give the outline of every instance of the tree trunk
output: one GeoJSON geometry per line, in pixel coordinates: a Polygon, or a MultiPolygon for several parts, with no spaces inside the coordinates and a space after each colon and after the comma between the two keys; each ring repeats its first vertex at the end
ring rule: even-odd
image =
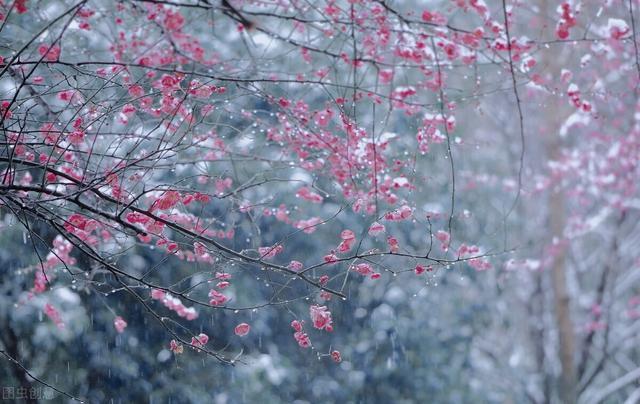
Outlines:
{"type": "MultiPolygon", "coordinates": [[[[573,404],[577,402],[577,382],[575,358],[576,346],[575,341],[576,337],[570,310],[570,298],[567,287],[566,249],[563,245],[555,245],[551,271],[552,288],[554,297],[553,308],[559,342],[558,352],[562,370],[559,382],[559,395],[562,403],[573,404]]],[[[566,199],[563,191],[559,187],[551,192],[548,203],[548,222],[550,226],[550,243],[563,243],[566,223],[566,199]]],[[[555,103],[548,103],[544,111],[549,125],[545,145],[547,159],[554,161],[560,161],[563,140],[559,135],[558,131],[561,121],[561,107],[555,103]]],[[[542,64],[546,66],[550,75],[557,75],[564,62],[559,59],[550,59],[547,52],[544,53],[542,64]]],[[[543,15],[553,15],[556,3],[542,0],[542,10],[549,13],[543,15]]],[[[545,31],[548,38],[554,38],[553,27],[548,21],[545,31]]]]}
{"type": "MultiPolygon", "coordinates": [[[[570,310],[570,299],[566,279],[565,248],[560,247],[554,257],[552,267],[552,287],[554,295],[554,311],[559,340],[559,355],[562,367],[559,389],[560,397],[563,403],[572,404],[577,401],[577,381],[574,356],[575,350],[575,335],[570,310]]],[[[558,191],[552,194],[550,198],[549,215],[553,240],[562,240],[566,221],[565,210],[565,199],[562,192],[558,191]]]]}

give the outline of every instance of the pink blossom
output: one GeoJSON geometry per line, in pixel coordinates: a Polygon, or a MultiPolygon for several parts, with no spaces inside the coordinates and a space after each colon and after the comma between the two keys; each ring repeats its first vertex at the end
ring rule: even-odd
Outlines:
{"type": "Polygon", "coordinates": [[[152,289],[151,294],[152,299],[157,300],[161,300],[165,307],[176,312],[179,316],[187,319],[188,320],[193,320],[197,318],[198,314],[194,307],[188,307],[184,306],[180,299],[171,295],[170,294],[158,289],[152,289]]]}
{"type": "Polygon", "coordinates": [[[203,256],[207,254],[207,251],[206,247],[203,243],[199,242],[195,242],[194,245],[194,253],[199,256],[203,256]]]}
{"type": "Polygon", "coordinates": [[[608,24],[607,28],[612,39],[619,40],[621,39],[631,31],[628,25],[625,20],[619,19],[611,18],[608,20],[608,24]]]}
{"type": "Polygon", "coordinates": [[[144,224],[148,222],[150,218],[142,213],[136,212],[128,212],[126,216],[126,220],[130,223],[140,223],[144,224]]]}
{"type": "Polygon", "coordinates": [[[387,239],[387,244],[389,245],[391,253],[398,253],[399,251],[399,244],[398,240],[394,237],[392,236],[388,236],[387,239]]]}
{"type": "Polygon", "coordinates": [[[128,116],[132,115],[136,110],[136,107],[132,104],[125,104],[122,109],[122,113],[128,116]]]}
{"type": "Polygon", "coordinates": [[[375,272],[372,267],[369,263],[359,263],[354,266],[350,268],[355,271],[364,276],[370,276],[371,279],[378,279],[380,276],[380,274],[375,272]]]}
{"type": "Polygon", "coordinates": [[[338,261],[338,257],[334,254],[328,254],[323,257],[324,262],[329,264],[333,264],[337,262],[338,261]]]}
{"type": "Polygon", "coordinates": [[[304,265],[300,262],[295,260],[293,260],[289,263],[288,268],[289,269],[295,271],[299,271],[303,269],[304,265]]]}
{"type": "Polygon", "coordinates": [[[61,329],[64,328],[64,324],[62,320],[61,316],[57,309],[51,304],[50,303],[46,303],[44,307],[44,312],[54,323],[57,327],[61,329]]]}
{"type": "Polygon", "coordinates": [[[322,222],[321,218],[313,217],[307,220],[301,220],[297,222],[296,221],[295,227],[298,229],[302,230],[304,233],[309,234],[313,233],[317,229],[317,225],[322,222]]]}
{"type": "Polygon", "coordinates": [[[272,258],[283,251],[284,247],[281,245],[275,245],[277,246],[267,247],[259,247],[258,250],[261,256],[261,258],[272,258]]]}
{"type": "Polygon", "coordinates": [[[310,202],[315,203],[322,203],[323,199],[323,197],[317,193],[312,191],[308,188],[304,187],[300,189],[296,192],[296,197],[301,198],[310,202]]]}
{"type": "Polygon", "coordinates": [[[300,332],[302,329],[304,322],[304,321],[293,320],[291,323],[292,329],[293,327],[295,331],[300,332]]]}
{"type": "Polygon", "coordinates": [[[219,306],[223,305],[228,301],[228,297],[217,291],[212,289],[209,293],[210,300],[209,303],[213,306],[219,306]]]}
{"type": "Polygon", "coordinates": [[[375,222],[369,227],[368,234],[372,236],[376,236],[381,233],[385,232],[385,226],[379,223],[379,222],[375,222]]]}
{"type": "Polygon", "coordinates": [[[168,74],[164,74],[158,82],[159,86],[162,90],[169,91],[178,89],[180,80],[174,76],[168,74]]]}
{"type": "Polygon", "coordinates": [[[344,253],[350,251],[354,243],[355,239],[346,239],[348,240],[343,240],[338,246],[338,250],[340,253],[344,253]]]}
{"type": "Polygon", "coordinates": [[[310,308],[310,316],[312,320],[314,327],[318,329],[329,331],[333,331],[331,313],[326,306],[322,306],[312,305],[310,308]]]}
{"type": "Polygon", "coordinates": [[[237,336],[245,336],[249,333],[250,329],[250,325],[246,323],[240,323],[242,324],[238,324],[235,328],[234,331],[237,336]]]}
{"type": "Polygon", "coordinates": [[[16,10],[19,14],[23,14],[27,12],[28,10],[26,6],[26,4],[27,0],[15,0],[14,5],[16,10]]]}
{"type": "Polygon", "coordinates": [[[302,331],[304,323],[304,321],[293,320],[291,323],[292,328],[295,330],[294,335],[294,339],[296,340],[300,347],[307,348],[311,346],[311,342],[307,334],[302,331]]]}
{"type": "Polygon", "coordinates": [[[194,307],[188,307],[190,308],[185,308],[185,310],[183,312],[184,315],[181,314],[181,316],[185,317],[186,319],[191,321],[192,320],[196,319],[198,316],[198,314],[194,307]]]}
{"type": "Polygon", "coordinates": [[[446,23],[446,19],[440,13],[436,12],[423,11],[422,16],[422,20],[429,23],[433,23],[439,25],[445,25],[446,23]]]}
{"type": "Polygon", "coordinates": [[[202,347],[208,343],[209,339],[209,338],[207,334],[201,333],[196,337],[192,337],[191,344],[192,345],[196,347],[202,347]]]}
{"type": "Polygon", "coordinates": [[[458,249],[458,256],[460,257],[464,257],[471,256],[471,255],[479,253],[479,247],[475,246],[476,245],[468,246],[466,244],[462,244],[458,249]]]}
{"type": "Polygon", "coordinates": [[[73,97],[75,96],[76,92],[75,90],[66,90],[58,93],[57,98],[61,100],[62,101],[68,102],[72,101],[73,97]]]}
{"type": "Polygon", "coordinates": [[[118,333],[122,333],[127,326],[127,322],[120,316],[117,316],[114,320],[114,326],[118,333]]]}
{"type": "Polygon", "coordinates": [[[85,134],[82,130],[76,130],[67,135],[67,139],[71,144],[75,145],[79,145],[83,143],[85,134]]]}
{"type": "Polygon", "coordinates": [[[174,352],[174,354],[179,354],[183,353],[183,348],[182,344],[179,344],[176,340],[172,339],[170,342],[169,347],[170,347],[170,351],[174,352]]]}
{"type": "Polygon", "coordinates": [[[222,272],[216,272],[215,277],[216,279],[221,280],[230,280],[232,277],[232,275],[228,273],[222,272]]]}
{"type": "Polygon", "coordinates": [[[128,92],[131,97],[135,98],[142,97],[144,94],[144,90],[142,86],[138,85],[132,85],[128,88],[128,92]]]}
{"type": "Polygon", "coordinates": [[[42,270],[38,270],[35,272],[34,279],[34,286],[31,290],[36,293],[41,293],[45,291],[47,286],[47,278],[44,273],[44,272],[43,268],[42,270]]]}
{"type": "Polygon", "coordinates": [[[374,272],[373,271],[371,265],[367,263],[360,263],[352,267],[352,269],[360,274],[365,276],[370,274],[374,272]]]}
{"type": "Polygon", "coordinates": [[[164,24],[165,28],[169,31],[178,31],[183,27],[185,22],[184,18],[180,12],[174,12],[169,10],[166,15],[164,20],[164,24]]]}
{"type": "Polygon", "coordinates": [[[38,51],[40,55],[44,57],[44,60],[48,61],[53,62],[57,61],[60,55],[61,51],[60,47],[57,45],[55,45],[51,47],[48,46],[43,44],[38,47],[38,51]]]}
{"type": "Polygon", "coordinates": [[[217,195],[218,194],[224,194],[226,190],[230,188],[233,184],[233,180],[230,178],[227,178],[223,179],[219,179],[215,181],[215,186],[217,195]]]}
{"type": "Polygon", "coordinates": [[[483,259],[477,258],[473,258],[475,259],[470,259],[468,262],[470,266],[478,271],[482,271],[487,270],[492,268],[492,265],[487,261],[483,259]]]}
{"type": "Polygon", "coordinates": [[[342,231],[340,236],[342,240],[353,240],[355,239],[355,235],[353,231],[348,229],[342,231]]]}
{"type": "Polygon", "coordinates": [[[403,205],[403,206],[396,210],[391,212],[387,212],[384,216],[385,220],[392,221],[399,221],[404,220],[408,218],[412,215],[413,210],[407,205],[403,205]]]}
{"type": "Polygon", "coordinates": [[[380,80],[382,84],[390,84],[393,79],[393,71],[389,69],[384,69],[386,70],[381,70],[379,73],[380,80]]]}
{"type": "Polygon", "coordinates": [[[561,14],[561,18],[558,22],[556,29],[556,34],[559,39],[567,39],[569,36],[569,29],[573,27],[577,24],[576,18],[572,12],[570,4],[564,1],[558,8],[558,10],[561,14]]]}
{"type": "Polygon", "coordinates": [[[335,350],[331,352],[331,357],[334,362],[339,363],[342,361],[341,354],[339,351],[335,350]]]}
{"type": "Polygon", "coordinates": [[[405,219],[411,216],[412,212],[412,208],[406,205],[403,205],[400,209],[399,211],[401,218],[405,219]]]}
{"type": "Polygon", "coordinates": [[[301,331],[299,331],[294,333],[294,337],[298,343],[300,347],[307,348],[311,346],[311,342],[307,334],[301,331]]]}
{"type": "Polygon", "coordinates": [[[441,243],[441,248],[443,251],[447,251],[449,247],[450,240],[450,236],[448,232],[441,230],[440,230],[436,232],[435,236],[441,243]]]}
{"type": "Polygon", "coordinates": [[[151,210],[167,210],[172,208],[181,201],[181,196],[179,192],[173,190],[171,191],[167,191],[163,193],[161,197],[156,200],[153,204],[151,210]]]}
{"type": "Polygon", "coordinates": [[[284,98],[280,98],[278,101],[278,103],[282,108],[286,108],[290,106],[290,101],[284,98]]]}

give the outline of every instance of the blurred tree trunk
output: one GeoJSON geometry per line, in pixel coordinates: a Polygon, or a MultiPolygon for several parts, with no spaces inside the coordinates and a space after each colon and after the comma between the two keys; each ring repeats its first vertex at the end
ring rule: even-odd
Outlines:
{"type": "MultiPolygon", "coordinates": [[[[564,231],[566,224],[566,199],[563,191],[559,185],[556,189],[551,189],[548,204],[548,222],[550,226],[550,242],[554,244],[551,271],[552,288],[554,297],[553,304],[553,309],[559,341],[558,352],[562,370],[559,382],[559,395],[562,402],[568,404],[574,404],[577,400],[577,381],[575,360],[574,356],[576,347],[575,341],[576,337],[570,310],[570,297],[567,286],[566,248],[564,244],[564,231]]],[[[563,141],[558,132],[562,119],[561,106],[550,103],[545,106],[545,116],[549,125],[545,145],[545,153],[549,161],[560,161],[563,141]]],[[[560,58],[549,59],[549,53],[545,51],[543,65],[547,67],[547,72],[553,77],[558,75],[563,62],[560,58]]],[[[549,16],[555,15],[556,3],[543,0],[541,10],[549,16]]],[[[554,39],[554,27],[551,19],[548,18],[545,29],[547,39],[554,39]]]]}
{"type": "MultiPolygon", "coordinates": [[[[566,250],[565,246],[560,246],[554,255],[552,266],[552,287],[554,295],[554,311],[559,340],[559,354],[562,367],[562,373],[560,380],[559,392],[562,402],[569,404],[575,403],[577,399],[577,381],[574,356],[575,350],[575,335],[570,310],[570,297],[567,289],[566,274],[566,250]]],[[[549,204],[549,219],[551,226],[551,234],[553,242],[562,242],[566,222],[565,209],[565,199],[562,191],[557,190],[551,194],[549,204]]],[[[551,160],[557,160],[558,151],[561,142],[557,141],[548,142],[551,160]]]]}

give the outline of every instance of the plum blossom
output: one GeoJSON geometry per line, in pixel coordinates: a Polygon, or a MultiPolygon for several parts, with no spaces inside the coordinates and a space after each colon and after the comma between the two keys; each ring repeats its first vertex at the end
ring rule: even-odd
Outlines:
{"type": "Polygon", "coordinates": [[[310,316],[312,320],[314,327],[321,330],[323,329],[327,331],[333,331],[331,313],[326,306],[322,306],[312,305],[310,308],[310,316]]]}
{"type": "Polygon", "coordinates": [[[368,276],[372,279],[378,279],[380,276],[380,274],[374,271],[372,267],[369,263],[359,263],[353,266],[352,267],[352,271],[353,270],[364,276],[368,276]]]}
{"type": "Polygon", "coordinates": [[[435,237],[440,241],[441,245],[441,249],[444,251],[448,251],[449,247],[450,239],[450,235],[447,231],[440,230],[436,232],[435,237]]]}
{"type": "Polygon", "coordinates": [[[155,288],[151,290],[151,295],[152,299],[157,300],[159,300],[164,299],[164,298],[166,294],[163,290],[157,289],[156,290],[155,288]]]}
{"type": "Polygon", "coordinates": [[[486,260],[479,258],[473,258],[468,261],[469,265],[473,268],[478,271],[483,271],[488,270],[492,268],[492,265],[486,260]]]}
{"type": "Polygon", "coordinates": [[[612,39],[619,40],[621,39],[631,31],[627,23],[623,19],[609,18],[607,28],[609,34],[612,39]]]}
{"type": "Polygon", "coordinates": [[[387,239],[387,244],[389,245],[391,253],[398,253],[399,251],[399,244],[398,240],[394,237],[392,236],[388,236],[387,239]]]}
{"type": "Polygon", "coordinates": [[[295,331],[302,331],[302,328],[304,324],[304,321],[293,320],[291,323],[291,327],[294,328],[295,331]]]}
{"type": "Polygon", "coordinates": [[[163,193],[161,197],[156,200],[153,204],[151,210],[167,210],[172,208],[176,205],[181,201],[181,196],[179,192],[173,190],[169,191],[163,193]]]}
{"type": "Polygon", "coordinates": [[[572,12],[570,4],[568,2],[564,2],[558,7],[558,11],[561,15],[561,18],[558,22],[556,29],[556,34],[559,39],[567,39],[569,36],[569,29],[575,26],[577,23],[575,16],[572,12]]]}
{"type": "Polygon", "coordinates": [[[250,329],[250,325],[246,323],[240,323],[235,327],[234,332],[237,336],[241,336],[239,337],[245,336],[249,333],[250,329]]]}
{"type": "Polygon", "coordinates": [[[201,333],[196,337],[192,337],[191,344],[192,345],[196,347],[202,347],[208,343],[209,339],[209,338],[207,334],[201,333]]]}
{"type": "Polygon", "coordinates": [[[127,322],[120,316],[117,316],[114,320],[114,326],[118,333],[122,333],[127,326],[127,322]]]}
{"type": "Polygon", "coordinates": [[[339,258],[334,254],[332,253],[330,254],[328,254],[323,257],[324,262],[328,264],[333,264],[337,263],[339,258]]]}
{"type": "Polygon", "coordinates": [[[217,291],[212,289],[209,293],[210,300],[209,303],[213,306],[221,306],[225,304],[228,300],[228,297],[221,293],[217,291]]]}
{"type": "Polygon", "coordinates": [[[399,221],[407,219],[411,216],[413,212],[412,208],[407,205],[403,205],[398,209],[394,211],[390,212],[388,212],[384,215],[385,220],[392,221],[399,221]]]}
{"type": "Polygon", "coordinates": [[[56,45],[54,45],[50,47],[46,45],[43,44],[38,47],[38,51],[41,56],[47,61],[53,62],[57,61],[60,55],[61,51],[61,50],[60,46],[56,45]]]}
{"type": "Polygon", "coordinates": [[[313,203],[322,203],[323,199],[323,197],[317,193],[312,191],[308,188],[307,187],[303,187],[297,191],[296,196],[297,197],[313,203]]]}
{"type": "Polygon", "coordinates": [[[64,328],[64,324],[62,320],[61,316],[57,309],[51,304],[50,303],[46,303],[44,307],[44,312],[54,323],[57,327],[61,329],[64,328]]]}
{"type": "Polygon", "coordinates": [[[370,227],[369,226],[368,234],[375,237],[376,236],[381,233],[385,232],[385,226],[376,221],[377,222],[372,223],[370,227]]]}
{"type": "Polygon", "coordinates": [[[307,334],[303,332],[304,321],[293,320],[291,323],[292,328],[295,330],[294,334],[294,338],[300,347],[307,348],[311,346],[311,341],[307,334]]]}
{"type": "Polygon", "coordinates": [[[165,28],[169,31],[178,31],[183,27],[185,22],[184,18],[180,12],[174,12],[169,10],[165,16],[164,23],[165,28]]]}
{"type": "Polygon", "coordinates": [[[289,263],[288,267],[289,269],[294,271],[298,271],[302,270],[304,266],[301,262],[294,260],[293,260],[289,263]]]}
{"type": "Polygon", "coordinates": [[[198,314],[194,307],[185,307],[181,300],[162,290],[153,288],[151,291],[151,296],[153,300],[158,300],[162,302],[164,306],[171,310],[175,311],[179,316],[187,319],[188,320],[193,320],[197,318],[198,314]]]}
{"type": "Polygon", "coordinates": [[[183,349],[183,345],[179,343],[174,339],[173,338],[170,342],[169,347],[170,351],[174,353],[175,354],[179,354],[183,353],[184,347],[183,349]]]}
{"type": "Polygon", "coordinates": [[[468,246],[466,244],[462,244],[458,249],[458,257],[467,257],[479,253],[480,249],[476,245],[468,246]]]}
{"type": "Polygon", "coordinates": [[[281,245],[275,245],[277,246],[265,247],[259,247],[258,249],[259,255],[260,253],[261,258],[273,258],[284,250],[284,247],[281,245]]]}
{"type": "Polygon", "coordinates": [[[341,237],[342,241],[338,247],[338,251],[342,253],[344,253],[350,251],[355,241],[355,235],[353,231],[348,229],[343,231],[342,230],[341,237]]]}
{"type": "Polygon", "coordinates": [[[307,334],[301,331],[294,333],[294,337],[298,343],[300,347],[307,348],[311,346],[311,342],[310,339],[307,334]]]}

